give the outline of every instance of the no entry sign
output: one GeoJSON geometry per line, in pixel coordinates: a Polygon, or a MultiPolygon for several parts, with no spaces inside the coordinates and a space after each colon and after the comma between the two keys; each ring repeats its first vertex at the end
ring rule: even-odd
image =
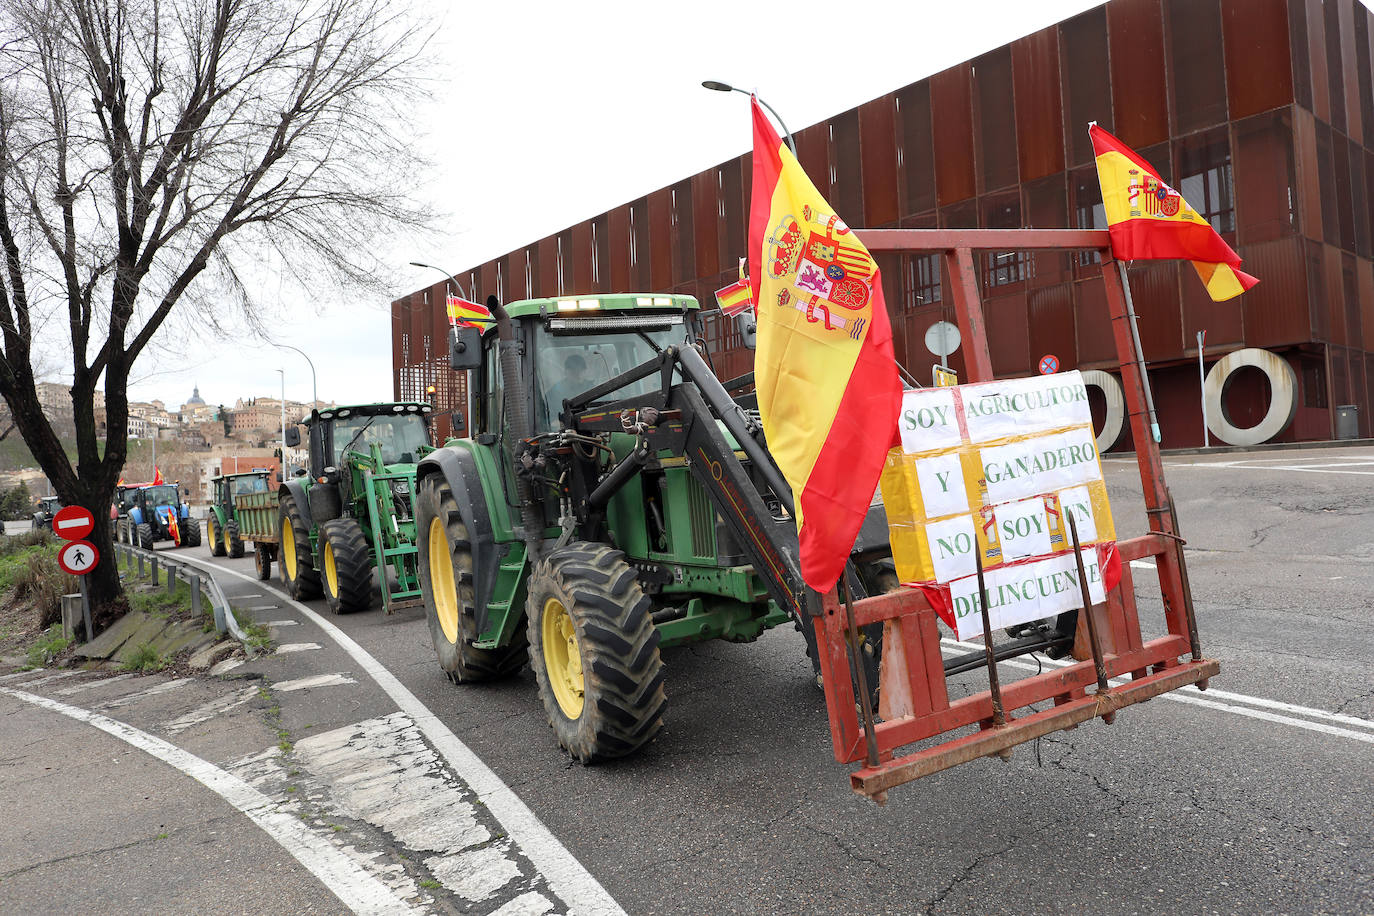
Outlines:
{"type": "Polygon", "coordinates": [[[59,551],[58,562],[61,568],[70,575],[83,576],[96,566],[99,560],[99,553],[93,545],[85,541],[77,540],[67,544],[59,551]]]}
{"type": "Polygon", "coordinates": [[[69,506],[61,509],[55,514],[52,524],[53,531],[58,537],[71,541],[83,539],[92,532],[94,525],[94,518],[90,511],[80,506],[69,506]]]}

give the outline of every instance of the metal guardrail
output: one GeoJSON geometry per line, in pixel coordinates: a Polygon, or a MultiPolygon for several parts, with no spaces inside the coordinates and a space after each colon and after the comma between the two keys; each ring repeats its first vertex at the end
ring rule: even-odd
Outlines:
{"type": "Polygon", "coordinates": [[[191,588],[193,612],[198,615],[203,612],[202,596],[210,601],[217,633],[227,632],[240,642],[249,659],[256,654],[238,623],[227,599],[218,583],[210,573],[188,561],[120,542],[116,540],[114,544],[116,555],[123,555],[126,570],[132,572],[137,562],[136,576],[141,579],[145,577],[145,571],[150,575],[153,586],[160,585],[160,573],[165,573],[166,589],[169,594],[173,592],[178,578],[183,578],[191,588]]]}

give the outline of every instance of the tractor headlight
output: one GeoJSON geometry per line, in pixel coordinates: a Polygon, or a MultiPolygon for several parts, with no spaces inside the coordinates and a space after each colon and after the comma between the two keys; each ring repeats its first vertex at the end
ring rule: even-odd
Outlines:
{"type": "Polygon", "coordinates": [[[409,495],[410,490],[408,481],[400,480],[393,482],[391,488],[394,495],[401,496],[409,495]]]}

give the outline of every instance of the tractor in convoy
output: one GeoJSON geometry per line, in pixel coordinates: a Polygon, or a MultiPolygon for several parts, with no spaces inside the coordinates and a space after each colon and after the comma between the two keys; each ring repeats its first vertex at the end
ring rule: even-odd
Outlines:
{"type": "MultiPolygon", "coordinates": [[[[420,598],[413,504],[416,464],[431,447],[429,417],[433,407],[422,403],[384,403],[316,409],[303,422],[308,431],[309,467],[284,480],[278,491],[276,552],[282,582],[294,599],[305,600],[323,595],[334,614],[366,610],[372,602],[372,569],[380,570],[382,601],[388,615],[396,602],[420,598]]],[[[301,438],[298,427],[288,427],[285,440],[287,447],[299,447],[301,438]]]]}
{"type": "MultiPolygon", "coordinates": [[[[753,374],[722,384],[713,373],[702,339],[698,302],[687,296],[621,294],[582,298],[526,300],[503,306],[490,298],[496,327],[455,329],[450,336],[450,365],[474,371],[476,396],[471,438],[452,439],[419,461],[416,504],[421,581],[429,628],[440,666],[454,683],[466,684],[513,674],[528,661],[557,740],[576,760],[591,762],[631,754],[651,740],[661,727],[665,705],[663,648],[711,639],[750,642],[770,628],[790,621],[802,631],[814,664],[818,653],[800,571],[791,492],[767,448],[752,393],[731,397],[751,384],[753,374]]],[[[851,558],[846,580],[858,598],[896,587],[884,511],[876,496],[851,558]]],[[[876,685],[881,628],[865,632],[864,665],[876,685]]]]}
{"type": "Polygon", "coordinates": [[[191,516],[189,505],[181,499],[181,488],[175,483],[122,485],[117,488],[114,508],[117,518],[117,536],[120,541],[151,550],[155,543],[170,540],[176,546],[200,546],[201,534],[198,521],[191,516]]]}
{"type": "Polygon", "coordinates": [[[49,496],[39,498],[36,509],[32,517],[32,526],[34,530],[45,529],[51,529],[56,513],[62,506],[59,496],[49,496]]]}
{"type": "Polygon", "coordinates": [[[242,533],[244,522],[238,515],[238,504],[248,495],[272,492],[271,472],[265,468],[247,472],[222,475],[212,479],[212,501],[206,521],[206,533],[213,556],[220,557],[241,558],[245,551],[242,533]]]}

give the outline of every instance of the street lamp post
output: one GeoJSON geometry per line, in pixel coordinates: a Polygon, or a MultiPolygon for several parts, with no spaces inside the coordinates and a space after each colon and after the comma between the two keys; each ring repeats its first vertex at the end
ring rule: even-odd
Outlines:
{"type": "Polygon", "coordinates": [[[782,129],[789,147],[794,156],[797,157],[797,148],[792,134],[775,109],[755,93],[731,85],[723,82],[712,80],[704,80],[701,85],[705,88],[715,91],[728,92],[734,91],[756,98],[759,102],[777,121],[782,129]]]}
{"type": "Polygon", "coordinates": [[[312,361],[308,355],[301,349],[291,345],[274,343],[275,347],[290,349],[302,355],[307,361],[312,373],[312,410],[316,409],[319,401],[318,396],[316,371],[312,361]]]}
{"type": "Polygon", "coordinates": [[[286,447],[285,436],[286,426],[284,376],[284,369],[277,369],[281,378],[281,399],[279,403],[280,407],[281,429],[281,447],[280,466],[282,481],[286,480],[288,476],[288,466],[286,454],[286,447]]]}
{"type": "MultiPolygon", "coordinates": [[[[435,270],[444,276],[446,285],[451,284],[457,288],[460,294],[464,292],[461,285],[454,279],[455,275],[448,272],[437,266],[423,262],[411,261],[409,265],[435,270]]],[[[435,398],[432,371],[432,361],[427,348],[426,353],[426,375],[428,376],[426,393],[432,407],[438,407],[434,404],[435,398]]],[[[464,421],[465,427],[471,414],[471,385],[465,384],[465,402],[463,406],[465,411],[464,421]]],[[[449,413],[451,429],[453,425],[452,418],[452,409],[449,413]]]]}

